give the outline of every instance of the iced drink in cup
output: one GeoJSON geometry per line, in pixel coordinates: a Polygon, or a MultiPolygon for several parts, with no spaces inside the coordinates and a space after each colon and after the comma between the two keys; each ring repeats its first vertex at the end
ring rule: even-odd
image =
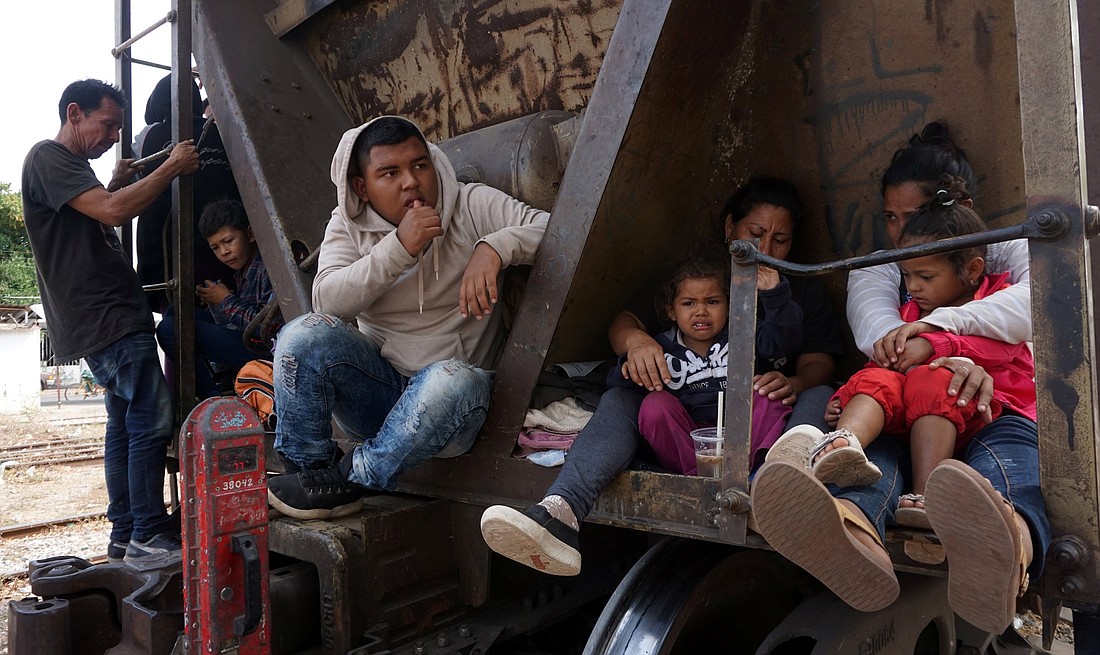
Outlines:
{"type": "Polygon", "coordinates": [[[694,442],[697,465],[697,475],[705,477],[722,478],[723,442],[723,436],[716,427],[706,427],[693,430],[691,435],[694,442]]]}

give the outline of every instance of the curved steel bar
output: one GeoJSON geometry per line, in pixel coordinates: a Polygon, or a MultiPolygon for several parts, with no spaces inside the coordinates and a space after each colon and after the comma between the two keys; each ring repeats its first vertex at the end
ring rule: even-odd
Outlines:
{"type": "Polygon", "coordinates": [[[887,250],[841,260],[816,264],[800,264],[779,259],[760,253],[752,242],[743,240],[732,241],[730,251],[734,263],[744,266],[762,264],[788,275],[807,276],[822,275],[838,271],[846,271],[936,254],[977,246],[1023,238],[1050,240],[1058,239],[1068,230],[1070,218],[1065,212],[1055,209],[1049,209],[1038,212],[1020,224],[979,233],[939,240],[898,249],[887,250]]]}

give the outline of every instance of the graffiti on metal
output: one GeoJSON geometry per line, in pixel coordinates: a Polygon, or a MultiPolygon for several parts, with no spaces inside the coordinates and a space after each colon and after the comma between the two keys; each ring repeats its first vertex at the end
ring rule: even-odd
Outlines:
{"type": "Polygon", "coordinates": [[[426,0],[355,1],[336,4],[308,25],[307,49],[354,121],[364,121],[383,113],[397,113],[417,120],[429,138],[440,140],[491,124],[549,109],[576,111],[588,104],[603,55],[619,14],[619,0],[572,0],[548,3],[544,0],[491,0],[475,3],[443,3],[426,0]]]}
{"type": "Polygon", "coordinates": [[[241,409],[236,407],[230,408],[219,408],[214,411],[210,421],[211,429],[216,432],[233,431],[251,428],[258,427],[258,423],[254,415],[241,409]]]}

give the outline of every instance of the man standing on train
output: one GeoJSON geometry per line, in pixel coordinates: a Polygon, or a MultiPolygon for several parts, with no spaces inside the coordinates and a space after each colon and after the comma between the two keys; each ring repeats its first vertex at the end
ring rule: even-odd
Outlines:
{"type": "Polygon", "coordinates": [[[505,342],[500,312],[494,309],[502,268],[533,262],[549,216],[485,184],[460,184],[447,157],[407,119],[387,116],[345,132],[332,162],[331,175],[339,200],[326,229],[313,288],[313,312],[291,322],[280,332],[274,358],[276,446],[289,472],[269,479],[269,501],[277,510],[300,519],[330,518],[357,512],[367,491],[393,489],[401,473],[433,457],[454,457],[470,449],[488,413],[491,377],[505,342]],[[331,435],[332,419],[361,443],[342,458],[331,435]]]}
{"type": "Polygon", "coordinates": [[[23,215],[36,265],[48,331],[57,362],[84,358],[98,382],[105,388],[107,413],[104,464],[109,503],[107,515],[112,524],[108,558],[115,561],[180,550],[180,536],[166,512],[163,494],[166,450],[171,438],[172,415],[169,395],[160,366],[152,316],[136,274],[114,230],[142,212],[179,175],[195,172],[199,156],[190,141],[177,145],[165,163],[148,176],[129,185],[137,170],[129,167],[130,160],[120,160],[106,189],[96,177],[89,162],[108,152],[119,141],[126,99],[120,90],[96,79],[71,83],[62,94],[59,105],[60,129],[55,138],[34,144],[25,159],[22,175],[23,215]]]}

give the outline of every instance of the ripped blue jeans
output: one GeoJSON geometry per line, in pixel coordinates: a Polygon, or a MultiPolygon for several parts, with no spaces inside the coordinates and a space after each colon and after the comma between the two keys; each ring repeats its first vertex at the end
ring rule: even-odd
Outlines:
{"type": "Polygon", "coordinates": [[[336,446],[332,438],[331,420],[335,419],[343,430],[363,443],[355,448],[349,481],[371,489],[393,490],[400,474],[433,457],[454,457],[469,450],[486,418],[490,397],[491,377],[487,372],[462,361],[452,359],[434,363],[416,372],[410,379],[400,374],[383,358],[378,347],[371,343],[357,328],[333,316],[311,313],[291,321],[279,333],[274,359],[275,412],[277,417],[275,447],[283,456],[301,467],[332,459],[336,446]]]}

